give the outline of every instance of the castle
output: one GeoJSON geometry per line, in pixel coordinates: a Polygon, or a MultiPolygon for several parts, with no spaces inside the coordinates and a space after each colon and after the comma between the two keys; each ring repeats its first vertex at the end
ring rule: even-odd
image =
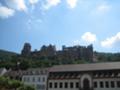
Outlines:
{"type": "Polygon", "coordinates": [[[39,51],[35,50],[36,51],[31,51],[31,45],[29,43],[25,43],[23,48],[21,52],[21,55],[26,56],[30,56],[44,58],[52,58],[50,59],[54,58],[58,60],[83,60],[92,61],[93,59],[93,47],[92,45],[86,46],[74,46],[70,47],[62,46],[62,50],[56,50],[56,47],[55,46],[50,44],[51,45],[45,46],[47,45],[43,45],[39,51]]]}

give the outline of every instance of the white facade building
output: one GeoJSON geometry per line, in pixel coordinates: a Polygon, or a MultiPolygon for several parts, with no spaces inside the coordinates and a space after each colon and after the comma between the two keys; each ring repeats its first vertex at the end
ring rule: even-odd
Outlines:
{"type": "Polygon", "coordinates": [[[36,90],[46,90],[46,85],[47,87],[46,83],[47,85],[48,70],[49,69],[30,69],[28,70],[27,70],[25,74],[22,76],[22,80],[25,84],[34,86],[36,90]]]}
{"type": "Polygon", "coordinates": [[[48,83],[47,90],[120,90],[120,62],[113,62],[109,63],[102,63],[86,64],[69,65],[64,65],[56,66],[52,67],[49,71],[48,83]]]}

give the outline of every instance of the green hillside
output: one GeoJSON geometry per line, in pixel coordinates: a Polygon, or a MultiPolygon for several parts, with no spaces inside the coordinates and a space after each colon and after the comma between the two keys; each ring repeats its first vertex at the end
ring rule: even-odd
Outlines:
{"type": "Polygon", "coordinates": [[[17,54],[9,51],[1,50],[0,51],[0,60],[11,60],[13,56],[17,55],[17,54]]]}
{"type": "Polygon", "coordinates": [[[94,52],[94,54],[96,58],[97,62],[111,62],[120,61],[120,53],[108,53],[100,52],[102,53],[98,52],[94,52]]]}
{"type": "MultiPolygon", "coordinates": [[[[12,52],[1,50],[0,51],[0,67],[3,67],[15,69],[21,68],[22,69],[32,68],[45,67],[49,67],[55,65],[71,64],[76,64],[87,63],[91,63],[93,62],[88,62],[90,61],[84,59],[80,60],[76,60],[70,59],[72,60],[68,59],[70,60],[58,60],[55,58],[40,58],[39,55],[35,57],[31,56],[26,56],[26,57],[12,52]],[[18,65],[18,61],[19,63],[19,68],[18,65]]],[[[120,53],[114,53],[94,52],[94,59],[92,59],[96,61],[94,62],[113,62],[120,61],[120,53]]]]}

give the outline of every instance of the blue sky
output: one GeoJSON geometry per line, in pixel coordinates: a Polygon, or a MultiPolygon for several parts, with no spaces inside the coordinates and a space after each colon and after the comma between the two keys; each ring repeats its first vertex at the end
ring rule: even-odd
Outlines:
{"type": "Polygon", "coordinates": [[[0,49],[3,49],[20,53],[23,46],[25,42],[29,42],[32,46],[32,50],[37,49],[39,50],[42,45],[47,45],[51,44],[56,45],[57,49],[61,49],[62,45],[70,46],[77,45],[84,45],[86,46],[90,44],[93,44],[94,50],[101,52],[120,52],[120,0],[0,0],[0,49]]]}

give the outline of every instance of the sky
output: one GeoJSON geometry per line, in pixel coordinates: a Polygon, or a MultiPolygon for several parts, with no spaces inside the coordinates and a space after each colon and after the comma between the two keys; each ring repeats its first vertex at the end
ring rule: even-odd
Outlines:
{"type": "Polygon", "coordinates": [[[61,49],[62,45],[71,46],[77,45],[86,46],[92,44],[93,44],[94,49],[95,51],[104,52],[110,52],[114,53],[116,52],[120,52],[120,0],[0,0],[0,49],[2,49],[15,52],[20,53],[22,48],[23,48],[24,43],[27,42],[31,44],[32,48],[32,50],[36,50],[34,49],[40,50],[41,46],[44,45],[50,45],[48,44],[56,45],[56,49],[61,49]]]}

